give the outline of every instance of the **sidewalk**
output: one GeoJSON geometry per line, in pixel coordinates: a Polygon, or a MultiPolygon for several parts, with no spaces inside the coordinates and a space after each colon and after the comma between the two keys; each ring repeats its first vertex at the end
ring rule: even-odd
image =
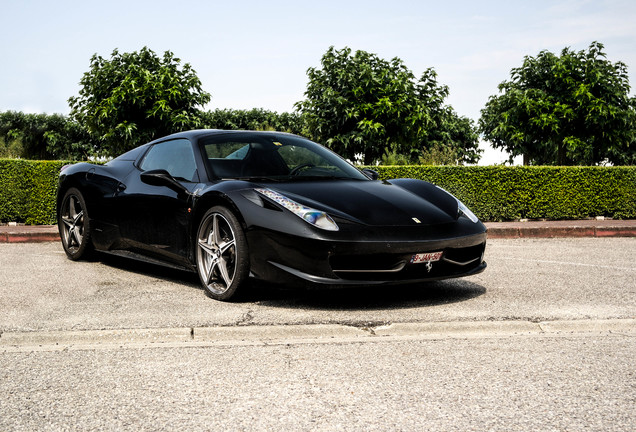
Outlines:
{"type": "MultiPolygon", "coordinates": [[[[567,237],[636,237],[636,220],[567,220],[565,221],[539,221],[517,222],[489,222],[485,223],[488,229],[488,238],[494,239],[509,238],[544,238],[567,237]]],[[[0,243],[25,243],[59,241],[57,225],[23,226],[25,225],[14,226],[2,225],[0,229],[0,243]]]]}

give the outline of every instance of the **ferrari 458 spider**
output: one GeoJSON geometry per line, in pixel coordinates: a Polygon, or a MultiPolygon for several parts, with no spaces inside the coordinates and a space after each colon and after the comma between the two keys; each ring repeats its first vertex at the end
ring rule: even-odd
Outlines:
{"type": "Polygon", "coordinates": [[[197,271],[206,293],[214,299],[229,300],[249,277],[278,283],[319,286],[369,285],[423,281],[472,275],[485,270],[486,228],[470,210],[448,192],[427,182],[411,179],[377,180],[377,172],[360,170],[323,146],[294,135],[276,132],[200,130],[174,134],[138,147],[103,165],[80,163],[65,167],[60,174],[57,203],[59,231],[64,249],[70,259],[78,260],[95,251],[127,251],[174,264],[197,271]]]}

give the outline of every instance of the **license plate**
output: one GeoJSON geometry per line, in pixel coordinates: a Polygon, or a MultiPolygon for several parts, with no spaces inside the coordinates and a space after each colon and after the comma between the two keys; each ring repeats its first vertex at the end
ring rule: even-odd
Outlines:
{"type": "Polygon", "coordinates": [[[420,253],[413,255],[410,261],[411,264],[423,263],[439,261],[441,258],[443,253],[441,250],[440,252],[420,253]]]}

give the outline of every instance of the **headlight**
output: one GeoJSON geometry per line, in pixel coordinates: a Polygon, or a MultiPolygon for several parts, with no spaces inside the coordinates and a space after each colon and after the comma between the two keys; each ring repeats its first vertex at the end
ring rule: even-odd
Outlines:
{"type": "Polygon", "coordinates": [[[474,223],[477,223],[479,220],[477,216],[466,206],[459,200],[453,195],[444,189],[436,185],[437,188],[445,192],[453,197],[457,202],[458,206],[458,210],[460,214],[464,214],[470,220],[474,223]]]}
{"type": "Polygon", "coordinates": [[[321,229],[332,231],[338,231],[339,229],[337,225],[329,215],[322,211],[305,206],[294,201],[275,191],[264,188],[256,188],[255,191],[267,197],[307,222],[321,229]]]}
{"type": "Polygon", "coordinates": [[[469,208],[464,205],[461,201],[457,200],[458,204],[458,210],[471,220],[473,223],[477,223],[479,219],[478,218],[469,208]]]}

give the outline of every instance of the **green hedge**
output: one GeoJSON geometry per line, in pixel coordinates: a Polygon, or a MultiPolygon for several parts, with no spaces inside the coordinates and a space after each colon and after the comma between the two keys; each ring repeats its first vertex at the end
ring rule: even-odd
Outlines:
{"type": "MultiPolygon", "coordinates": [[[[418,178],[437,184],[457,196],[482,219],[488,221],[513,220],[522,218],[573,219],[601,216],[616,218],[636,218],[636,167],[507,167],[499,166],[477,167],[447,166],[381,166],[372,168],[378,171],[381,179],[400,178],[418,178]]],[[[59,171],[68,161],[35,161],[0,159],[0,222],[14,221],[29,224],[55,224],[55,196],[59,171]]]]}
{"type": "Polygon", "coordinates": [[[0,222],[8,222],[12,221],[23,222],[30,225],[55,223],[56,217],[55,199],[57,184],[57,180],[61,167],[69,162],[59,161],[40,161],[5,159],[0,159],[0,222]]]}
{"type": "Polygon", "coordinates": [[[488,166],[484,167],[470,166],[380,166],[372,168],[379,172],[381,179],[402,178],[418,178],[436,184],[452,193],[461,200],[483,220],[490,221],[514,220],[523,218],[534,219],[544,218],[551,219],[577,219],[599,216],[605,216],[619,219],[636,218],[636,167],[522,167],[488,166]]]}

